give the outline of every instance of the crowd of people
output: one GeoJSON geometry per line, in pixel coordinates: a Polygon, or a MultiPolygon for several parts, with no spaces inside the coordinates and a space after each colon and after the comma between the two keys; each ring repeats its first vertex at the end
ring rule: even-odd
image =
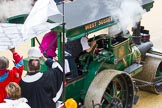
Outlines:
{"type": "MultiPolygon", "coordinates": [[[[28,51],[28,59],[29,59],[27,67],[27,73],[23,78],[22,75],[24,69],[23,58],[23,57],[18,54],[15,49],[15,48],[10,49],[10,50],[13,55],[14,62],[14,66],[11,70],[7,69],[9,68],[9,61],[6,57],[2,56],[0,58],[0,108],[3,106],[3,107],[8,108],[56,108],[56,103],[60,98],[62,94],[63,88],[63,70],[60,64],[54,59],[53,59],[56,55],[55,50],[56,52],[57,42],[57,33],[52,30],[44,36],[42,41],[40,45],[40,47],[31,47],[28,51]],[[49,69],[44,72],[40,72],[41,66],[40,61],[44,61],[44,62],[48,68],[49,69]]],[[[94,41],[90,47],[88,43],[87,37],[84,37],[79,40],[80,46],[82,51],[86,50],[87,52],[91,51],[92,47],[94,47],[95,43],[94,41]]],[[[75,57],[76,54],[72,52],[72,48],[70,48],[71,44],[67,43],[66,48],[66,53],[70,55],[70,57],[72,57],[73,62],[75,62],[76,56],[75,57]]],[[[74,73],[73,71],[74,77],[78,76],[77,70],[76,67],[70,68],[71,70],[75,69],[76,70],[74,73]]],[[[78,54],[78,51],[74,51],[77,52],[78,54]]]]}
{"type": "Polygon", "coordinates": [[[63,74],[62,70],[63,70],[59,63],[50,58],[45,58],[40,51],[40,49],[36,47],[31,47],[28,52],[28,59],[29,57],[27,75],[21,78],[24,67],[23,63],[23,59],[15,50],[15,48],[9,50],[13,53],[13,57],[15,65],[12,70],[8,70],[9,64],[9,60],[5,57],[4,56],[0,57],[0,103],[1,101],[0,107],[2,106],[6,108],[55,108],[56,104],[55,106],[56,101],[60,98],[63,90],[63,74]],[[47,71],[45,72],[40,72],[40,60],[44,61],[47,66],[49,67],[47,71]]]}

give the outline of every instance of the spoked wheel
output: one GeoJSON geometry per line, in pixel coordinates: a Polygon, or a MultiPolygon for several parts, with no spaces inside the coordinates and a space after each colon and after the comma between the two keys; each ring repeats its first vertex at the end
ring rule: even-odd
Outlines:
{"type": "Polygon", "coordinates": [[[94,79],[91,84],[87,92],[85,99],[84,104],[86,108],[132,108],[133,100],[133,84],[131,79],[129,75],[123,72],[115,70],[105,70],[101,72],[94,78],[94,79]]]}
{"type": "Polygon", "coordinates": [[[117,108],[123,108],[123,105],[124,107],[126,103],[126,99],[128,95],[127,92],[128,87],[127,83],[125,79],[122,75],[118,74],[120,75],[115,76],[113,80],[112,78],[112,80],[108,86],[105,91],[101,102],[102,108],[108,108],[106,107],[117,108]]]}

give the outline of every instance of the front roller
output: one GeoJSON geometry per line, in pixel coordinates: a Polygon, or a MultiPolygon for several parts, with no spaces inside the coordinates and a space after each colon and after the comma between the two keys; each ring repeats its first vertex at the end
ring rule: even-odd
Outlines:
{"type": "Polygon", "coordinates": [[[92,82],[86,94],[86,96],[84,102],[85,108],[132,108],[134,94],[133,96],[133,85],[132,81],[130,77],[127,73],[115,70],[104,70],[97,74],[97,75],[92,82]]]}
{"type": "MultiPolygon", "coordinates": [[[[142,86],[142,84],[140,88],[143,90],[149,91],[154,93],[159,94],[162,92],[162,76],[160,76],[156,77],[158,71],[159,72],[161,71],[162,74],[162,58],[161,56],[149,53],[147,53],[145,59],[144,64],[143,71],[136,75],[135,78],[141,80],[142,82],[142,80],[146,82],[147,83],[147,82],[151,84],[147,84],[149,85],[146,84],[148,86],[142,86]]],[[[143,83],[138,83],[141,84],[143,83]]]]}

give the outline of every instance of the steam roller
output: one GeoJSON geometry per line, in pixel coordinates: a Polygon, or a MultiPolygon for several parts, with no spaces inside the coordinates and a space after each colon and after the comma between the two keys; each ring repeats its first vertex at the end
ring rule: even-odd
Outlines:
{"type": "Polygon", "coordinates": [[[87,92],[85,97],[84,104],[86,108],[91,108],[93,105],[93,108],[132,108],[132,106],[134,95],[133,96],[134,87],[130,76],[126,73],[121,71],[116,70],[112,70],[109,69],[105,70],[104,70],[97,74],[97,75],[92,82],[87,92]]]}
{"type": "Polygon", "coordinates": [[[138,85],[140,89],[144,90],[158,94],[160,94],[162,91],[162,76],[158,74],[162,74],[162,56],[161,56],[157,54],[150,53],[146,53],[146,55],[144,59],[143,67],[143,71],[138,74],[134,77],[137,82],[138,85]]]}

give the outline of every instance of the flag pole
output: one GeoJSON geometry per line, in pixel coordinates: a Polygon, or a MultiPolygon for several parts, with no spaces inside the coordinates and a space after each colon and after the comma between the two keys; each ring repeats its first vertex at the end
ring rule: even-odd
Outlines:
{"type": "Polygon", "coordinates": [[[63,41],[62,48],[62,52],[63,50],[62,57],[63,57],[62,61],[63,65],[62,63],[63,67],[63,88],[62,101],[65,102],[65,92],[66,94],[65,89],[65,82],[66,84],[65,75],[65,25],[64,12],[65,6],[64,8],[65,3],[64,5],[64,0],[63,0],[62,7],[62,12],[63,16],[62,21],[62,34],[63,32],[62,37],[63,35],[62,40],[63,41]]]}

